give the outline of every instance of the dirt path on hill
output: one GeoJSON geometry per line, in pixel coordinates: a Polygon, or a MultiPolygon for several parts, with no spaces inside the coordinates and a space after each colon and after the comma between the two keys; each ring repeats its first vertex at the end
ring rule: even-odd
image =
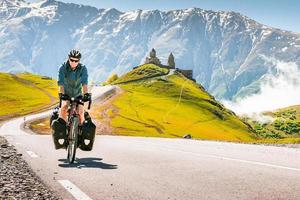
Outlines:
{"type": "Polygon", "coordinates": [[[97,128],[96,130],[96,134],[99,135],[114,135],[113,126],[112,128],[111,121],[112,117],[114,117],[118,112],[118,108],[111,104],[112,101],[124,92],[120,87],[118,87],[113,94],[104,99],[99,100],[93,103],[93,109],[89,113],[91,117],[97,128]]]}

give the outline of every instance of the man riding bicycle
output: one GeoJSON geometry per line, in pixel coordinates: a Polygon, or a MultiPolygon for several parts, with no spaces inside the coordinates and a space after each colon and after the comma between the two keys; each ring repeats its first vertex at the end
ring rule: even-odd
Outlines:
{"type": "MultiPolygon", "coordinates": [[[[68,107],[70,102],[66,100],[70,97],[78,98],[82,98],[83,102],[91,101],[91,93],[88,93],[88,74],[86,66],[80,63],[81,55],[79,51],[75,50],[71,50],[68,56],[68,60],[64,63],[62,65],[59,69],[58,79],[59,93],[59,97],[62,101],[61,108],[59,114],[59,118],[56,120],[54,120],[51,126],[54,131],[54,141],[56,149],[62,148],[66,148],[66,127],[68,115],[68,107]],[[64,144],[58,144],[58,138],[64,138],[64,144]]],[[[84,103],[78,105],[77,112],[79,115],[79,130],[82,130],[82,127],[85,120],[84,111],[84,103]]]]}

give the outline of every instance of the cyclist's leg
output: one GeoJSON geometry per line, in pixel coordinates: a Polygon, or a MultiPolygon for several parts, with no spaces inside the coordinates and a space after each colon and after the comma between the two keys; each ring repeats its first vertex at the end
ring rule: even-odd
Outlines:
{"type": "Polygon", "coordinates": [[[84,118],[84,105],[80,105],[79,103],[77,111],[79,115],[79,124],[82,125],[85,119],[84,118]]]}
{"type": "Polygon", "coordinates": [[[63,99],[62,103],[59,115],[60,118],[64,119],[65,122],[67,122],[67,112],[69,104],[69,101],[64,101],[63,99]]]}

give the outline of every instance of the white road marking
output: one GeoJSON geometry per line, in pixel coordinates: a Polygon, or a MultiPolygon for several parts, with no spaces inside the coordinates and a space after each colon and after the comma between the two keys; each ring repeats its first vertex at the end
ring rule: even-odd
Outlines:
{"type": "Polygon", "coordinates": [[[59,183],[69,192],[73,195],[75,199],[80,200],[93,200],[83,192],[71,182],[68,180],[58,180],[59,183]]]}
{"type": "Polygon", "coordinates": [[[208,157],[221,158],[219,159],[234,161],[238,162],[247,163],[251,164],[264,166],[277,168],[290,170],[299,171],[300,171],[300,169],[298,168],[296,168],[284,166],[272,164],[262,162],[254,161],[239,159],[232,158],[228,157],[217,156],[211,155],[205,155],[208,157]]]}
{"type": "Polygon", "coordinates": [[[262,162],[254,161],[239,159],[232,158],[228,157],[219,156],[207,154],[204,154],[192,152],[181,150],[167,149],[167,151],[172,151],[184,153],[192,154],[196,156],[201,156],[215,158],[220,159],[233,161],[245,163],[256,165],[271,167],[282,169],[284,169],[296,171],[300,171],[300,168],[296,168],[284,166],[272,164],[262,162]]]}
{"type": "Polygon", "coordinates": [[[26,151],[28,155],[32,157],[33,158],[37,158],[38,157],[34,152],[30,151],[26,151]]]}
{"type": "MultiPolygon", "coordinates": [[[[251,164],[253,165],[257,165],[282,169],[296,171],[300,172],[300,168],[297,168],[285,166],[273,164],[263,162],[255,161],[240,159],[233,158],[221,156],[214,155],[210,154],[206,154],[194,152],[182,150],[178,150],[171,148],[173,147],[165,146],[163,147],[156,143],[150,142],[152,143],[141,142],[148,145],[151,144],[151,145],[157,147],[155,148],[160,148],[167,151],[183,153],[190,154],[198,157],[200,156],[226,160],[238,162],[251,164]]],[[[140,145],[139,143],[138,145],[140,145]]]]}

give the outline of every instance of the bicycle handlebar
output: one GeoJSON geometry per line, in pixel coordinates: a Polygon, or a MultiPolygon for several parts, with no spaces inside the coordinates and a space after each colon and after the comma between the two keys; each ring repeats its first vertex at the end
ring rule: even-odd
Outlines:
{"type": "MultiPolygon", "coordinates": [[[[71,101],[72,100],[69,96],[65,99],[59,98],[60,102],[59,100],[59,108],[61,108],[61,106],[62,100],[66,100],[71,101]]],[[[76,98],[72,101],[76,101],[77,103],[82,101],[82,96],[81,98],[80,96],[76,98]]],[[[88,102],[89,102],[88,109],[89,110],[91,106],[92,100],[91,98],[88,102]]]]}
{"type": "Polygon", "coordinates": [[[92,99],[89,100],[88,110],[89,110],[92,102],[92,99]]]}
{"type": "Polygon", "coordinates": [[[61,100],[62,102],[61,98],[59,98],[60,102],[59,100],[59,108],[61,108],[61,100]]]}

